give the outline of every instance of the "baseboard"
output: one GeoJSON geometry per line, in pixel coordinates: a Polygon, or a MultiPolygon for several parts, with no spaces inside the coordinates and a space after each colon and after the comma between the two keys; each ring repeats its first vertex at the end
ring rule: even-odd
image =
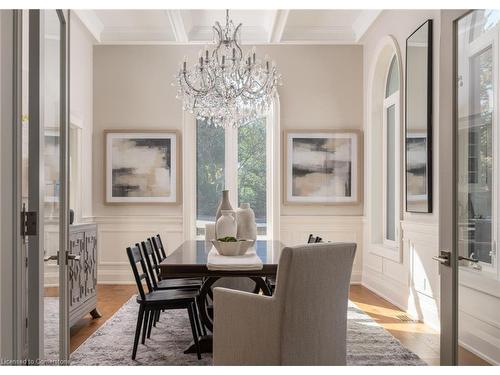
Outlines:
{"type": "MultiPolygon", "coordinates": [[[[431,310],[426,309],[426,313],[423,318],[415,314],[409,307],[407,301],[402,302],[402,298],[396,298],[390,295],[391,293],[384,290],[380,287],[376,285],[381,283],[380,282],[374,281],[372,276],[370,280],[369,273],[375,271],[368,271],[366,269],[361,282],[361,285],[365,287],[371,291],[403,311],[413,318],[418,320],[428,325],[435,330],[439,331],[439,325],[435,324],[439,322],[439,316],[434,316],[437,314],[433,314],[431,310]],[[425,318],[425,316],[431,316],[431,318],[425,318]]],[[[409,290],[408,286],[400,287],[392,285],[394,289],[409,290]]],[[[384,276],[378,275],[375,277],[382,277],[384,276]]],[[[406,300],[408,298],[403,298],[406,300]]]]}
{"type": "Polygon", "coordinates": [[[459,345],[461,346],[468,351],[487,362],[492,365],[499,366],[500,362],[498,362],[486,355],[477,350],[465,343],[461,340],[459,340],[459,345]]]}
{"type": "MultiPolygon", "coordinates": [[[[383,277],[383,275],[375,275],[371,276],[370,273],[375,273],[375,271],[365,268],[362,278],[361,285],[363,286],[404,311],[407,311],[407,305],[406,305],[395,297],[390,295],[391,293],[382,289],[383,288],[376,285],[381,283],[373,279],[376,277],[379,278],[383,277]]],[[[395,287],[395,289],[400,290],[405,290],[409,288],[405,285],[400,285],[399,287],[395,287]]],[[[396,281],[392,278],[389,283],[388,280],[384,280],[386,284],[391,284],[391,287],[396,281]]],[[[392,293],[396,294],[397,292],[392,293]]]]}

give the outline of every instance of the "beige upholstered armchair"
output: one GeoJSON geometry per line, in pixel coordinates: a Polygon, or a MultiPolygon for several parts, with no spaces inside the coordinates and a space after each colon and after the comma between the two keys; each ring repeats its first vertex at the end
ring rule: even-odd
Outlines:
{"type": "Polygon", "coordinates": [[[346,336],[348,296],[351,272],[357,244],[351,243],[317,243],[283,249],[279,264],[276,291],[272,297],[221,288],[214,288],[214,314],[213,359],[215,365],[346,365],[346,336]]]}

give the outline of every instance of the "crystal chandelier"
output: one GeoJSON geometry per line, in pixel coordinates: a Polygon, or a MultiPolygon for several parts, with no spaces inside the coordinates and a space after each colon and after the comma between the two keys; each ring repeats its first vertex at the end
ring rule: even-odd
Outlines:
{"type": "Polygon", "coordinates": [[[270,63],[266,56],[264,62],[257,58],[254,48],[250,54],[248,50],[245,56],[240,46],[240,40],[241,22],[236,28],[229,18],[229,11],[226,10],[226,24],[224,28],[217,21],[213,27],[216,46],[210,54],[208,47],[200,52],[197,63],[189,69],[186,56],[176,76],[178,91],[177,98],[183,100],[183,109],[195,115],[197,119],[206,121],[214,126],[229,127],[239,127],[263,116],[269,109],[281,79],[275,63],[270,63]]]}

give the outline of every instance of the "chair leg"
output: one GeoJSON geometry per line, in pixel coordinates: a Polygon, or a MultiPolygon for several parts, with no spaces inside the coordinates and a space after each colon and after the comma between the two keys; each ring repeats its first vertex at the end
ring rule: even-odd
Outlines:
{"type": "Polygon", "coordinates": [[[132,359],[135,360],[136,356],[139,339],[142,324],[144,316],[144,309],[143,305],[141,305],[139,310],[137,322],[135,335],[133,347],[132,359]]]}
{"type": "Polygon", "coordinates": [[[143,327],[141,343],[144,345],[148,328],[148,325],[151,313],[153,313],[149,310],[146,310],[145,314],[145,318],[143,323],[143,327]]]}
{"type": "Polygon", "coordinates": [[[196,331],[195,319],[198,319],[198,317],[194,307],[191,303],[188,308],[189,319],[190,321],[193,338],[197,354],[198,359],[201,359],[201,355],[199,343],[198,338],[196,331]]]}
{"type": "Polygon", "coordinates": [[[159,323],[160,311],[160,310],[158,310],[155,312],[154,321],[154,326],[155,328],[158,321],[159,323]]]}
{"type": "Polygon", "coordinates": [[[155,320],[156,315],[156,311],[154,310],[153,309],[150,313],[149,321],[148,323],[147,336],[145,336],[149,339],[151,336],[151,334],[153,323],[155,320]]]}

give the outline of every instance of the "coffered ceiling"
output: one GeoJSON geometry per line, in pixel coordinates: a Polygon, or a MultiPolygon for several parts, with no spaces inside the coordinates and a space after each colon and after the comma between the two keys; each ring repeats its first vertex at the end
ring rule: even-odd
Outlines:
{"type": "MultiPolygon", "coordinates": [[[[357,42],[380,14],[381,10],[231,10],[230,16],[236,24],[243,23],[242,32],[242,42],[246,44],[352,44],[357,42]]],[[[75,10],[76,14],[96,39],[97,43],[106,44],[207,44],[213,40],[212,25],[218,20],[223,26],[225,22],[225,10],[75,10]]]]}

